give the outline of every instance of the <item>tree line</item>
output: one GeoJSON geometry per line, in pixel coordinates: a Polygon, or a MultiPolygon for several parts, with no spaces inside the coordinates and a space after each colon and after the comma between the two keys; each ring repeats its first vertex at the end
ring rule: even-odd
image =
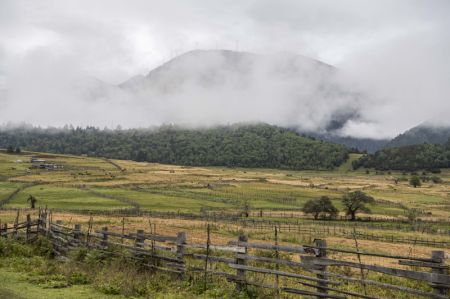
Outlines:
{"type": "Polygon", "coordinates": [[[361,167],[370,168],[374,168],[378,170],[403,170],[407,171],[424,170],[431,170],[431,171],[442,168],[450,168],[450,139],[444,144],[431,144],[427,143],[400,147],[382,149],[370,155],[365,155],[353,162],[353,168],[357,169],[361,167]]]}
{"type": "Polygon", "coordinates": [[[323,169],[332,169],[344,163],[348,158],[348,150],[345,146],[319,140],[300,135],[292,130],[264,124],[236,125],[197,129],[190,129],[174,126],[164,126],[152,129],[130,129],[102,130],[94,127],[80,128],[66,127],[62,129],[22,128],[0,130],[0,147],[19,147],[25,150],[64,154],[98,156],[110,158],[194,166],[260,167],[301,170],[306,169],[316,170],[323,169]]]}

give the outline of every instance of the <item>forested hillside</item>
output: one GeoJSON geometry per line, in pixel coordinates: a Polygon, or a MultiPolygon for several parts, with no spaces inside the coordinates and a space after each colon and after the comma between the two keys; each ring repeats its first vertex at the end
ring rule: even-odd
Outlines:
{"type": "Polygon", "coordinates": [[[27,150],[56,153],[98,156],[112,158],[184,165],[260,167],[292,169],[331,169],[345,162],[348,156],[348,149],[344,146],[317,140],[302,136],[294,131],[264,124],[256,125],[235,125],[193,130],[170,126],[166,126],[151,130],[134,129],[126,130],[101,130],[91,127],[85,128],[46,129],[34,128],[20,128],[4,130],[0,130],[0,147],[20,147],[27,150]]]}
{"type": "Polygon", "coordinates": [[[430,144],[426,143],[422,144],[399,147],[382,149],[371,155],[366,155],[353,162],[353,167],[356,168],[362,167],[373,168],[380,170],[418,170],[425,169],[450,168],[450,140],[444,144],[430,144]]]}
{"type": "Polygon", "coordinates": [[[435,144],[442,144],[446,142],[450,137],[450,126],[436,126],[425,124],[423,124],[412,128],[404,133],[399,135],[386,144],[386,147],[395,147],[426,143],[435,144]]]}

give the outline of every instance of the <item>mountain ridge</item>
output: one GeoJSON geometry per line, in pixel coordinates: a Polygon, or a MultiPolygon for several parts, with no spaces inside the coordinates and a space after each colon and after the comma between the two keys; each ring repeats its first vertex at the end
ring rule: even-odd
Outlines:
{"type": "Polygon", "coordinates": [[[406,146],[425,143],[436,144],[443,144],[447,142],[450,138],[450,125],[435,125],[425,122],[408,130],[392,139],[391,141],[386,144],[386,147],[395,147],[406,146]]]}

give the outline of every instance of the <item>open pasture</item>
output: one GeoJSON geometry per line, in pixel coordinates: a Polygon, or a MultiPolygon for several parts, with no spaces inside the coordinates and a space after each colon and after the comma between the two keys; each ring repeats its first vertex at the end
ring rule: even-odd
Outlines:
{"type": "Polygon", "coordinates": [[[110,160],[98,158],[30,153],[15,155],[0,153],[1,168],[0,199],[5,197],[23,184],[35,184],[22,190],[8,202],[7,207],[26,207],[26,196],[33,194],[38,200],[38,205],[68,210],[89,209],[119,209],[130,208],[130,204],[143,210],[162,211],[178,211],[196,213],[206,210],[239,210],[244,203],[248,204],[253,211],[273,210],[299,211],[307,200],[325,195],[330,197],[338,209],[342,208],[340,200],[345,191],[361,190],[374,197],[377,202],[371,206],[373,216],[403,217],[405,207],[420,209],[427,213],[426,218],[448,219],[450,215],[450,171],[444,170],[439,176],[444,182],[437,184],[425,181],[420,188],[414,188],[408,184],[409,174],[397,172],[380,173],[350,170],[347,166],[333,171],[295,171],[214,167],[188,167],[128,161],[110,160]],[[54,170],[38,169],[26,170],[31,166],[30,159],[33,155],[62,167],[54,170]]]}

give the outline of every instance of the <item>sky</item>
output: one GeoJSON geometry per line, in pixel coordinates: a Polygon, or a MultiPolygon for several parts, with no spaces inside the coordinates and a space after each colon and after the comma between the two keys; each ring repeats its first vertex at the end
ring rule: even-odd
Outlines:
{"type": "MultiPolygon", "coordinates": [[[[380,0],[376,1],[358,0],[234,0],[220,1],[168,0],[162,1],[76,0],[0,0],[0,123],[23,122],[44,126],[61,126],[65,124],[127,127],[153,125],[163,122],[180,121],[187,123],[195,117],[196,122],[202,123],[202,116],[213,112],[205,110],[198,114],[198,107],[189,104],[194,98],[179,97],[177,102],[185,104],[182,110],[176,111],[177,105],[165,106],[164,101],[150,98],[147,104],[136,108],[137,102],[132,99],[110,93],[101,100],[93,100],[85,90],[98,79],[110,85],[116,85],[138,74],[146,74],[154,68],[185,52],[196,49],[224,49],[269,55],[296,54],[313,58],[334,66],[339,70],[339,81],[347,88],[365,95],[363,100],[358,103],[360,118],[348,121],[339,134],[359,137],[382,138],[392,137],[415,125],[425,122],[436,124],[450,124],[450,18],[450,0],[380,0]],[[159,106],[157,116],[150,112],[157,101],[159,106]]],[[[242,117],[236,118],[214,111],[213,115],[221,123],[240,121],[266,121],[277,124],[294,108],[291,98],[285,103],[275,96],[263,99],[265,110],[258,114],[259,105],[244,105],[242,117]]],[[[304,118],[318,110],[313,93],[308,102],[304,99],[296,105],[314,107],[294,121],[304,128],[308,120],[317,119],[317,129],[323,117],[304,118]]],[[[343,109],[356,103],[336,99],[343,109]]],[[[214,124],[209,118],[204,120],[206,125],[214,124]]],[[[322,110],[327,108],[322,101],[318,101],[322,110]]],[[[227,105],[227,97],[218,97],[227,105]]],[[[255,81],[263,85],[267,81],[255,81]]]]}

